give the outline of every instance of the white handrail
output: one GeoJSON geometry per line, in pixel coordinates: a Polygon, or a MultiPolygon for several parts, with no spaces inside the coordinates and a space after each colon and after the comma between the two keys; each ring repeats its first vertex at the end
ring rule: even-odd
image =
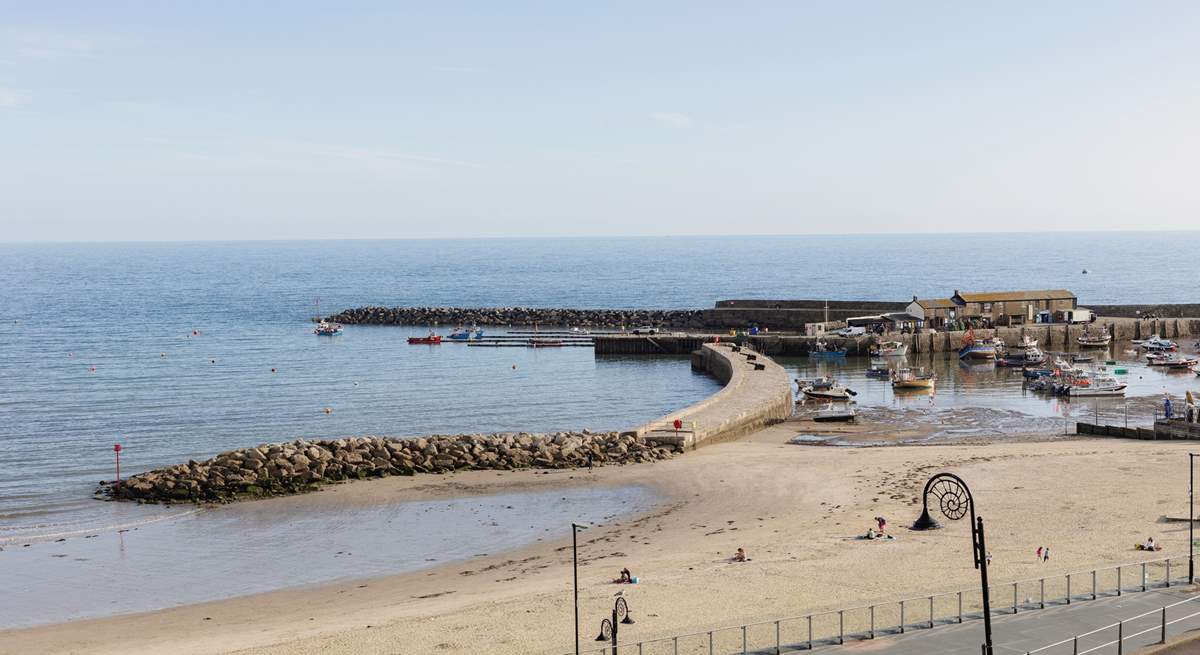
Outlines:
{"type": "MultiPolygon", "coordinates": [[[[1157,608],[1087,632],[1078,634],[1068,638],[1030,651],[1026,651],[1026,655],[1032,655],[1055,647],[1074,642],[1081,638],[1120,626],[1128,622],[1134,621],[1155,614],[1165,614],[1165,610],[1189,603],[1200,600],[1200,594],[1178,602],[1157,608]]],[[[1079,653],[1078,655],[1083,655],[1134,637],[1195,617],[1200,615],[1200,611],[1178,619],[1129,635],[1123,635],[1120,639],[1108,642],[1079,653]]]]}

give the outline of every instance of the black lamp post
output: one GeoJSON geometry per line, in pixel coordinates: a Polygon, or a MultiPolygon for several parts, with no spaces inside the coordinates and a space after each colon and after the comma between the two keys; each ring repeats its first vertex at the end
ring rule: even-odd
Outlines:
{"type": "Polygon", "coordinates": [[[1189,498],[1189,561],[1188,565],[1189,575],[1189,585],[1195,581],[1194,558],[1194,522],[1195,518],[1194,505],[1194,463],[1197,453],[1189,453],[1189,488],[1188,492],[1189,498]]]}
{"type": "Polygon", "coordinates": [[[939,473],[928,480],[923,493],[923,512],[910,529],[917,530],[936,529],[942,527],[929,513],[929,500],[932,495],[937,500],[938,508],[945,517],[951,520],[959,520],[969,512],[972,532],[974,565],[980,572],[981,579],[985,642],[982,646],[982,655],[993,655],[991,631],[989,587],[987,573],[987,555],[982,517],[976,517],[973,498],[965,482],[957,476],[949,473],[939,473]]]}
{"type": "Polygon", "coordinates": [[[628,604],[624,597],[618,597],[613,607],[611,619],[604,619],[601,624],[600,632],[594,641],[601,642],[610,642],[612,646],[612,655],[618,655],[618,637],[619,625],[630,625],[636,623],[629,614],[628,604]]]}
{"type": "Polygon", "coordinates": [[[585,529],[587,527],[572,523],[572,541],[573,563],[574,603],[574,632],[575,654],[579,655],[580,651],[579,626],[578,580],[577,534],[579,529],[585,529]]]}

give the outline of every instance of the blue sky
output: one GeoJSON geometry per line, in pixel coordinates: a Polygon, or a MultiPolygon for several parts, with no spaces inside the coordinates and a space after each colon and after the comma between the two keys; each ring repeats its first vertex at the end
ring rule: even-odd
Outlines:
{"type": "Polygon", "coordinates": [[[575,235],[746,234],[1198,228],[1200,158],[1200,2],[944,3],[859,2],[347,3],[270,2],[114,3],[0,2],[0,240],[143,240],[575,235]]]}

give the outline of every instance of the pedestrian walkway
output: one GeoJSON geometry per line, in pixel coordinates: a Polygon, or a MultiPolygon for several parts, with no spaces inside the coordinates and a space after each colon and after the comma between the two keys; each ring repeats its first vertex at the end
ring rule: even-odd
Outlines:
{"type": "MultiPolygon", "coordinates": [[[[1018,655],[1178,602],[1195,595],[1186,590],[1163,589],[1119,596],[1013,615],[993,617],[993,650],[995,655],[1018,655]]],[[[849,653],[886,653],[890,655],[959,655],[979,653],[984,637],[983,621],[976,620],[935,630],[917,632],[856,642],[817,650],[837,650],[849,653]]],[[[1117,639],[1116,628],[1078,640],[1079,653],[1117,639]]],[[[1161,635],[1156,631],[1125,642],[1124,653],[1134,653],[1139,648],[1158,642],[1161,635]]],[[[1128,635],[1160,625],[1160,617],[1155,615],[1126,624],[1124,634],[1128,635]]],[[[1200,616],[1167,627],[1168,638],[1200,627],[1200,616]]],[[[1200,601],[1168,611],[1168,621],[1200,611],[1200,601]]],[[[1044,651],[1038,655],[1070,655],[1073,651],[1073,644],[1068,643],[1051,650],[1044,651]]],[[[1096,653],[1118,653],[1115,645],[1096,653]]]]}

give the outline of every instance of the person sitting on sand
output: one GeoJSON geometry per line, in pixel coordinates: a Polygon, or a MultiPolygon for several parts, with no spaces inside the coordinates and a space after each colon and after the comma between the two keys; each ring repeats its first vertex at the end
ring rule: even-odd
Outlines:
{"type": "Polygon", "coordinates": [[[876,539],[880,535],[878,535],[872,526],[865,535],[865,539],[872,540],[876,539]]]}
{"type": "Polygon", "coordinates": [[[1143,549],[1147,551],[1158,551],[1162,549],[1161,545],[1156,544],[1152,537],[1148,537],[1144,545],[1143,544],[1143,549]]]}
{"type": "Polygon", "coordinates": [[[743,548],[739,547],[734,555],[731,559],[731,561],[736,562],[746,562],[747,560],[746,554],[743,548]]]}
{"type": "Polygon", "coordinates": [[[632,583],[632,577],[631,573],[628,568],[623,568],[620,573],[619,583],[632,583]]]}

